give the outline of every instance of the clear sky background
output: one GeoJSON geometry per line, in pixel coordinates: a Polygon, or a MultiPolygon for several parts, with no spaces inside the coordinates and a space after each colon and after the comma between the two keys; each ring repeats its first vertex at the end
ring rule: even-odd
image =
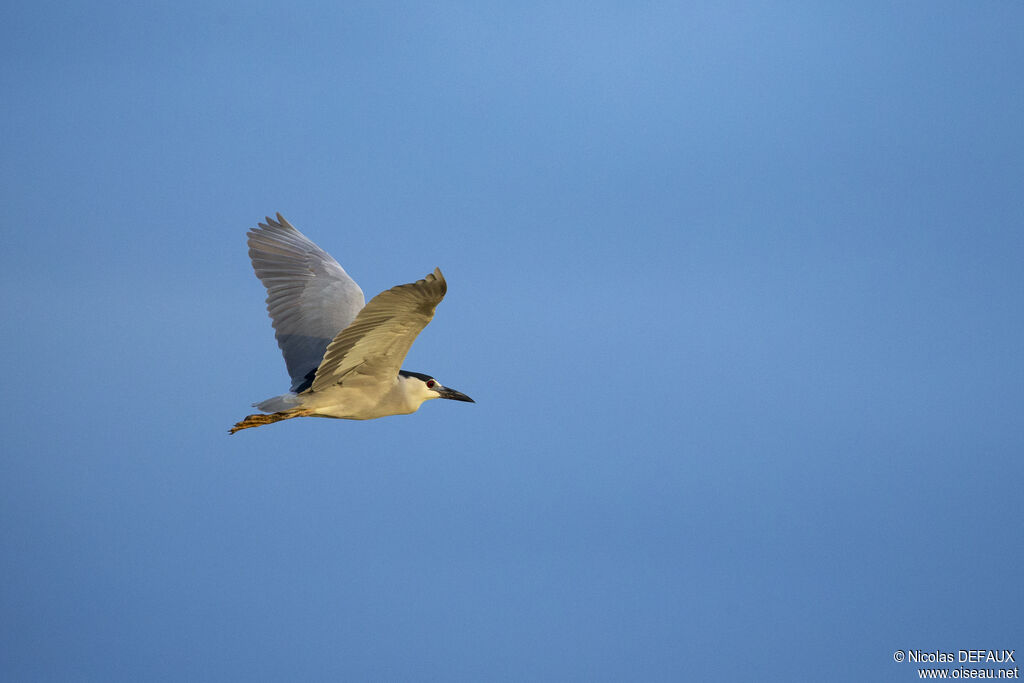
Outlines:
{"type": "Polygon", "coordinates": [[[1015,649],[1024,655],[1024,417],[1024,6],[1017,2],[521,3],[33,2],[5,2],[0,10],[0,192],[3,197],[0,510],[0,677],[6,680],[832,680],[917,680],[913,665],[893,662],[894,650],[1015,649]],[[290,384],[246,253],[245,231],[277,210],[332,254],[370,295],[443,268],[450,292],[404,363],[476,398],[476,405],[435,400],[413,415],[371,421],[295,420],[227,436],[229,426],[290,384]]]}

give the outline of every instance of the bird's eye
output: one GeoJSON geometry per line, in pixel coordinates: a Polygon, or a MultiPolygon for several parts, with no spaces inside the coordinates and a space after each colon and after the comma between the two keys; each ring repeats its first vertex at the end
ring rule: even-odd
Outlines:
{"type": "Polygon", "coordinates": [[[426,382],[426,386],[429,388],[433,388],[436,384],[435,380],[431,379],[426,382]]]}

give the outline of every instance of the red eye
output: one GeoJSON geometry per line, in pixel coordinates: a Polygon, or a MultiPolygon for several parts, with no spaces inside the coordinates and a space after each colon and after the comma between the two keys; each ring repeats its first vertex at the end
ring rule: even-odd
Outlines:
{"type": "Polygon", "coordinates": [[[429,388],[433,388],[435,385],[435,380],[431,379],[426,382],[426,386],[429,388]]]}

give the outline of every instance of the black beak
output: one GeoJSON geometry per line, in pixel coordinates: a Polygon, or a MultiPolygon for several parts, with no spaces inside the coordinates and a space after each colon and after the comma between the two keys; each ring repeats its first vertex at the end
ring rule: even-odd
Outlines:
{"type": "Polygon", "coordinates": [[[441,398],[456,400],[458,401],[471,402],[475,403],[475,401],[468,396],[458,391],[445,387],[443,387],[439,392],[441,398]]]}

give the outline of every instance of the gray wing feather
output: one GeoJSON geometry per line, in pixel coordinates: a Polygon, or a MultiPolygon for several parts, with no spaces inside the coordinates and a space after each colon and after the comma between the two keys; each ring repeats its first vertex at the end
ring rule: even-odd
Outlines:
{"type": "Polygon", "coordinates": [[[355,319],[364,303],[364,293],[335,260],[296,229],[278,213],[276,221],[270,218],[248,233],[249,254],[256,274],[267,290],[267,308],[292,381],[291,390],[298,391],[308,385],[312,374],[320,364],[329,345],[336,335],[355,319]]]}
{"type": "Polygon", "coordinates": [[[314,392],[335,384],[351,374],[367,375],[384,380],[397,377],[400,367],[414,340],[433,317],[435,309],[446,293],[446,282],[439,268],[419,281],[394,287],[377,295],[359,312],[354,321],[339,333],[328,347],[312,386],[314,392]]]}

